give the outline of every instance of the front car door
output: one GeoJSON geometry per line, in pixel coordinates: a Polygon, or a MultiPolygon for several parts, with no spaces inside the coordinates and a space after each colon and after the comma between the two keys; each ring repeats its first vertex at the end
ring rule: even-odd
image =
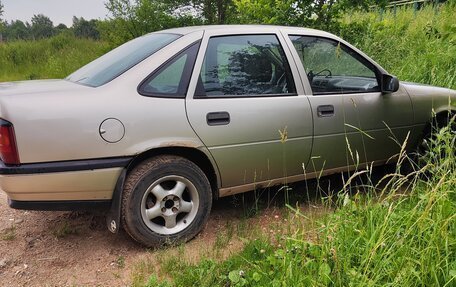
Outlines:
{"type": "MultiPolygon", "coordinates": [[[[381,75],[384,71],[376,64],[341,40],[332,38],[328,35],[312,35],[289,32],[285,35],[289,45],[294,47],[293,54],[300,63],[300,72],[305,85],[310,89],[312,94],[309,98],[312,108],[314,120],[314,142],[312,154],[312,161],[308,168],[312,171],[328,170],[338,171],[347,166],[353,169],[372,162],[383,163],[391,157],[399,153],[402,143],[406,140],[408,132],[414,130],[412,104],[407,92],[401,87],[396,93],[382,94],[380,87],[381,75]]],[[[415,141],[409,137],[408,141],[415,141]]]]}
{"type": "Polygon", "coordinates": [[[218,167],[221,177],[221,186],[226,189],[225,195],[247,190],[252,184],[302,174],[302,166],[309,160],[312,143],[312,117],[309,103],[298,75],[296,65],[290,65],[288,60],[291,56],[290,51],[284,48],[283,37],[278,31],[264,28],[245,28],[241,34],[223,30],[207,30],[202,41],[186,100],[187,115],[191,125],[211,153],[218,167]],[[230,190],[231,187],[239,187],[235,190],[230,190]],[[242,186],[248,187],[242,190],[242,186]]]}

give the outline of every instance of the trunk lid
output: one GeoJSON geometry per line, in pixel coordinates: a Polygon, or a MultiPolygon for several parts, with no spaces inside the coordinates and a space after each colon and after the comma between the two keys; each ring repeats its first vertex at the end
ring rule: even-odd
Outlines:
{"type": "Polygon", "coordinates": [[[72,91],[76,89],[87,90],[92,88],[65,80],[57,79],[51,80],[38,80],[24,81],[10,82],[0,83],[0,97],[8,96],[23,95],[37,94],[46,93],[60,93],[65,96],[65,92],[72,91]]]}

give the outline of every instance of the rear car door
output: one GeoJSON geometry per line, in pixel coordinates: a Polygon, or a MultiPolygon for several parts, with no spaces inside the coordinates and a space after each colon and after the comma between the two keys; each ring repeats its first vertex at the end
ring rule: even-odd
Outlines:
{"type": "Polygon", "coordinates": [[[267,32],[263,30],[257,31],[253,30],[240,34],[220,30],[206,31],[200,49],[186,100],[187,113],[190,124],[209,150],[215,160],[221,176],[222,186],[226,188],[281,178],[302,173],[302,165],[306,163],[310,156],[312,141],[312,118],[310,106],[297,73],[297,67],[289,64],[290,51],[283,48],[283,37],[275,32],[267,32]]]}
{"type": "Polygon", "coordinates": [[[380,85],[381,73],[380,68],[352,48],[338,40],[325,37],[294,34],[288,34],[289,45],[295,48],[292,52],[301,64],[300,71],[304,82],[311,90],[312,96],[309,97],[314,118],[314,142],[312,154],[312,167],[315,171],[337,169],[347,166],[359,166],[365,163],[376,162],[383,162],[400,151],[401,145],[406,138],[409,130],[413,129],[413,112],[410,98],[404,88],[400,87],[399,92],[384,94],[380,91],[380,85]]]}

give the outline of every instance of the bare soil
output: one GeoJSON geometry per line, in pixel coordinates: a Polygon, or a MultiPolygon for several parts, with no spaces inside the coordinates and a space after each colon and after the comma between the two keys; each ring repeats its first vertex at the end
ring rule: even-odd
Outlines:
{"type": "MultiPolygon", "coordinates": [[[[123,231],[115,235],[109,232],[105,225],[105,218],[102,213],[74,212],[51,212],[15,210],[8,207],[6,195],[0,191],[0,286],[130,286],[134,277],[142,263],[159,264],[156,258],[163,255],[163,250],[149,250],[136,243],[123,231]]],[[[209,221],[203,231],[192,241],[174,249],[183,248],[187,260],[196,262],[202,256],[216,257],[220,260],[241,249],[243,245],[238,230],[225,246],[216,252],[209,252],[216,249],[220,235],[228,228],[233,226],[237,228],[241,225],[248,230],[255,228],[265,233],[277,234],[287,220],[283,206],[284,191],[269,191],[260,194],[225,198],[215,202],[209,221]],[[257,207],[258,197],[261,196],[262,207],[257,207]],[[254,213],[258,215],[252,216],[248,215],[254,213]]],[[[316,214],[325,212],[323,207],[301,198],[305,203],[300,207],[306,216],[315,211],[316,214]]],[[[306,190],[309,186],[302,184],[293,191],[308,199],[306,190]]],[[[156,274],[161,278],[166,278],[166,274],[156,274]]],[[[159,266],[152,269],[159,273],[159,266]]],[[[314,199],[322,195],[316,194],[314,199]]],[[[168,252],[174,252],[171,247],[168,252]]]]}

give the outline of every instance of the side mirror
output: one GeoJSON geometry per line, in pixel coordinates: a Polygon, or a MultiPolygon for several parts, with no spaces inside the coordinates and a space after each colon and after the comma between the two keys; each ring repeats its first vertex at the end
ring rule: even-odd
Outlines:
{"type": "Polygon", "coordinates": [[[399,80],[394,76],[386,74],[383,74],[382,77],[381,91],[384,93],[392,93],[398,91],[399,87],[399,80]]]}

